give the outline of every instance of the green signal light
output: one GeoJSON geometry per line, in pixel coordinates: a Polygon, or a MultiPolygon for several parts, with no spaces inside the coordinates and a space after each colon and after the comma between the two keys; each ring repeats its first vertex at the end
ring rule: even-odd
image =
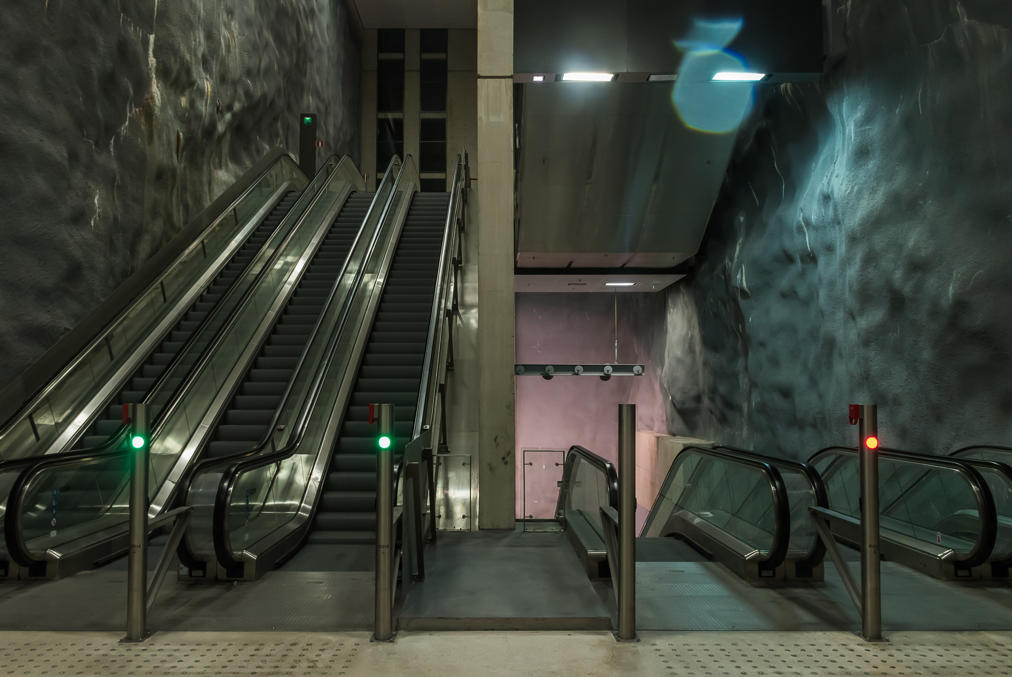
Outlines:
{"type": "Polygon", "coordinates": [[[140,449],[144,447],[146,442],[143,436],[138,435],[134,435],[131,439],[131,446],[135,449],[140,449]]]}
{"type": "Polygon", "coordinates": [[[304,125],[311,125],[313,120],[311,116],[304,116],[303,121],[304,121],[304,125]]]}
{"type": "Polygon", "coordinates": [[[385,450],[390,448],[392,444],[392,440],[390,436],[386,435],[381,435],[378,439],[378,444],[379,448],[385,450]]]}

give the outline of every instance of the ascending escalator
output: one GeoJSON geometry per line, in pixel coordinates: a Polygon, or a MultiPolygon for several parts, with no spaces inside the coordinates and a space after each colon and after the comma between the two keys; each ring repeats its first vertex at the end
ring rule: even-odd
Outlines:
{"type": "Polygon", "coordinates": [[[449,200],[448,193],[419,193],[414,196],[389,272],[379,307],[331,462],[323,494],[309,542],[330,544],[371,543],[375,537],[376,464],[375,445],[375,426],[368,423],[368,405],[373,402],[394,404],[394,454],[397,459],[412,431],[438,268],[449,200]]]}
{"type": "Polygon", "coordinates": [[[218,458],[251,450],[261,443],[295,369],[300,356],[359,230],[373,197],[371,193],[358,192],[351,195],[338,215],[297,286],[293,295],[219,422],[204,452],[205,458],[218,458]]]}
{"type": "MultiPolygon", "coordinates": [[[[211,313],[231,287],[243,274],[298,199],[299,192],[288,191],[275,205],[209,285],[110,402],[106,410],[87,430],[75,446],[74,450],[98,447],[104,444],[122,428],[122,404],[142,402],[156,384],[168,366],[185,347],[192,348],[179,366],[184,370],[192,364],[207,342],[225,320],[226,313],[211,313]],[[202,335],[194,341],[197,331],[202,335]]],[[[183,373],[175,373],[160,387],[170,393],[183,379],[183,373]]]]}

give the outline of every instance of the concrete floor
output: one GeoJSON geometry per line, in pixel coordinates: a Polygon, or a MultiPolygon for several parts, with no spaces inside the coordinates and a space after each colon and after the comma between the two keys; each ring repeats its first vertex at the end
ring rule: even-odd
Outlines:
{"type": "Polygon", "coordinates": [[[119,676],[204,675],[248,677],[260,675],[306,677],[317,675],[362,677],[410,674],[415,677],[444,677],[460,675],[513,675],[608,677],[616,675],[662,676],[791,675],[966,675],[1012,675],[1012,633],[890,633],[884,643],[867,644],[850,633],[831,632],[785,633],[641,633],[639,643],[617,643],[609,632],[488,632],[400,633],[394,643],[371,643],[367,633],[301,633],[161,632],[141,644],[121,644],[118,633],[55,633],[1,632],[0,637],[0,662],[6,673],[26,677],[57,674],[119,676]]]}

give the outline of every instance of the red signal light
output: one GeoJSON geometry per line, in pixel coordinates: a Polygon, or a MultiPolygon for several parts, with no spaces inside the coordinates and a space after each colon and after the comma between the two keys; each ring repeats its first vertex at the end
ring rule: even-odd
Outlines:
{"type": "Polygon", "coordinates": [[[873,450],[877,449],[880,443],[879,440],[876,436],[872,435],[873,436],[868,436],[865,440],[865,445],[868,449],[873,450]]]}

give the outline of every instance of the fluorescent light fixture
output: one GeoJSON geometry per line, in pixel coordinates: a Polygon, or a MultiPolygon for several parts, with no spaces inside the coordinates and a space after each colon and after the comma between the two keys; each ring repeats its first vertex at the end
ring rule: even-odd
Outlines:
{"type": "Polygon", "coordinates": [[[546,76],[542,75],[533,75],[532,77],[532,81],[535,82],[544,82],[546,76]]]}
{"type": "Polygon", "coordinates": [[[648,82],[671,82],[676,80],[677,76],[676,74],[651,74],[647,77],[648,82]]]}
{"type": "Polygon", "coordinates": [[[766,77],[766,73],[742,72],[721,71],[713,75],[713,81],[730,82],[758,82],[766,77]]]}
{"type": "Polygon", "coordinates": [[[637,284],[634,282],[606,282],[604,286],[611,287],[631,287],[637,284]]]}
{"type": "Polygon", "coordinates": [[[563,81],[603,82],[608,82],[614,79],[614,73],[594,72],[567,72],[562,75],[563,81]]]}

